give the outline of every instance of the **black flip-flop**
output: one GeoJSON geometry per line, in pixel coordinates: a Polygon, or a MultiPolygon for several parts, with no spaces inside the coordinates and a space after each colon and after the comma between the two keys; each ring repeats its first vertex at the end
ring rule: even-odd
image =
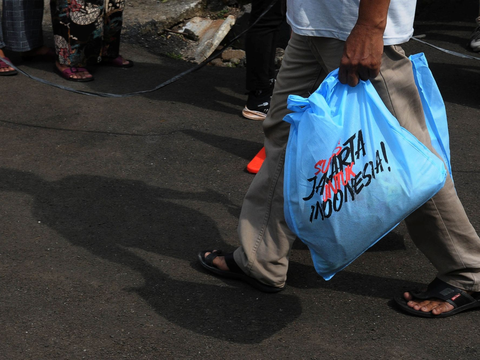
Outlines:
{"type": "Polygon", "coordinates": [[[411,293],[414,299],[422,300],[437,299],[448,302],[450,304],[455,308],[452,310],[435,316],[432,312],[426,312],[419,310],[415,310],[407,305],[408,301],[402,295],[394,297],[394,300],[401,310],[416,316],[430,318],[442,318],[458,314],[458,313],[480,307],[480,292],[469,294],[463,290],[457,288],[448,284],[437,278],[431,283],[430,283],[426,291],[418,293],[412,292],[411,293]]]}
{"type": "Polygon", "coordinates": [[[221,250],[209,250],[205,251],[198,252],[198,258],[201,264],[204,268],[217,275],[228,278],[234,279],[241,280],[247,283],[258,290],[268,293],[276,293],[283,290],[284,288],[277,287],[271,286],[264,284],[257,280],[245,274],[238,266],[235,261],[233,257],[233,253],[228,253],[224,254],[221,250]],[[230,270],[228,271],[222,270],[213,265],[213,260],[219,256],[224,256],[227,264],[230,270]],[[207,256],[204,256],[207,252],[211,253],[207,256]]]}

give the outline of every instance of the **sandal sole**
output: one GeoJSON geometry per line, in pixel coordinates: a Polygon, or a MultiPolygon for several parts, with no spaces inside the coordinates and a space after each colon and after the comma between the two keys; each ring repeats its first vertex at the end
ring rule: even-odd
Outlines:
{"type": "Polygon", "coordinates": [[[58,74],[59,76],[68,81],[79,82],[89,82],[94,80],[93,76],[90,78],[72,78],[68,75],[63,72],[55,66],[54,67],[54,72],[58,74]]]}
{"type": "Polygon", "coordinates": [[[394,296],[394,300],[398,307],[399,306],[401,310],[410,314],[418,317],[429,318],[443,318],[455,315],[465,311],[471,310],[476,308],[480,308],[480,301],[474,302],[454,309],[448,312],[437,315],[435,315],[430,312],[425,312],[418,310],[412,308],[407,305],[407,300],[402,297],[404,296],[394,296]]]}
{"type": "Polygon", "coordinates": [[[227,278],[244,281],[253,287],[263,292],[270,293],[276,293],[282,291],[285,287],[280,288],[266,285],[251,277],[245,274],[236,273],[231,271],[227,271],[221,270],[213,266],[211,266],[205,262],[204,254],[207,252],[213,252],[211,251],[202,251],[198,253],[198,258],[202,266],[209,271],[217,275],[227,278]]]}
{"type": "Polygon", "coordinates": [[[242,111],[242,113],[243,117],[248,119],[250,120],[261,121],[265,120],[266,116],[267,115],[263,113],[250,110],[249,109],[245,107],[242,111]]]}

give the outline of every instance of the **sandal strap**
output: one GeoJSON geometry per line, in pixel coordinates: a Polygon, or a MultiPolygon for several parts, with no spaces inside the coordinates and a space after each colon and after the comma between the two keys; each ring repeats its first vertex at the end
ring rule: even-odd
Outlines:
{"type": "Polygon", "coordinates": [[[81,67],[70,67],[71,72],[74,73],[79,73],[86,72],[89,71],[85,68],[81,67]]]}
{"type": "Polygon", "coordinates": [[[220,250],[216,250],[218,251],[211,251],[209,255],[204,257],[205,261],[209,266],[213,266],[213,260],[219,256],[224,256],[223,252],[220,250]]]}
{"type": "MultiPolygon", "coordinates": [[[[225,253],[221,250],[217,250],[213,251],[213,249],[208,256],[204,256],[204,260],[207,265],[211,266],[215,266],[213,263],[214,259],[218,257],[219,256],[224,256],[226,264],[231,272],[241,274],[245,274],[235,261],[232,252],[230,253],[225,253]]],[[[209,251],[204,251],[207,252],[209,251]]]]}
{"type": "Polygon", "coordinates": [[[0,68],[6,68],[11,67],[11,66],[7,64],[7,63],[2,60],[5,59],[10,62],[10,59],[6,57],[2,58],[0,58],[0,68]]]}
{"type": "Polygon", "coordinates": [[[475,297],[472,296],[465,291],[448,284],[441,280],[437,278],[431,283],[430,283],[426,291],[418,293],[411,293],[414,297],[421,300],[425,300],[434,298],[442,300],[447,302],[456,308],[465,305],[478,301],[477,298],[478,293],[475,293],[475,297]]]}
{"type": "Polygon", "coordinates": [[[239,267],[234,258],[233,253],[232,251],[232,253],[228,253],[224,255],[225,259],[225,261],[230,271],[234,272],[235,273],[244,274],[244,273],[240,267],[239,267]]]}

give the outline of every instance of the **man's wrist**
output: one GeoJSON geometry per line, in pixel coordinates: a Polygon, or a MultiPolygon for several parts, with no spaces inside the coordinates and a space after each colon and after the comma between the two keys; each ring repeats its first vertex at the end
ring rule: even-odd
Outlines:
{"type": "Polygon", "coordinates": [[[359,15],[357,20],[356,25],[365,27],[374,31],[381,31],[383,35],[387,23],[388,9],[390,4],[390,0],[361,0],[359,8],[359,15]]]}

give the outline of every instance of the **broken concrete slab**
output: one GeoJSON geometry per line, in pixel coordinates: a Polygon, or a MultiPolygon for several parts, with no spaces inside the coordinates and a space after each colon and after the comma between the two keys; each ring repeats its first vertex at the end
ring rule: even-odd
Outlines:
{"type": "MultiPolygon", "coordinates": [[[[123,24],[122,33],[127,34],[130,32],[145,34],[158,34],[186,19],[201,15],[204,11],[206,7],[206,0],[126,0],[125,9],[123,15],[123,24]]],[[[43,24],[44,28],[50,30],[51,28],[51,22],[50,7],[45,5],[43,24]]]]}
{"type": "Polygon", "coordinates": [[[226,19],[212,20],[207,18],[195,17],[193,18],[184,26],[183,31],[191,31],[199,38],[198,42],[194,48],[190,57],[194,59],[193,62],[200,63],[208,58],[216,49],[235,23],[235,16],[229,15],[226,19]]]}
{"type": "Polygon", "coordinates": [[[143,33],[160,33],[169,28],[186,19],[197,16],[203,12],[206,4],[206,0],[156,0],[127,0],[124,13],[123,26],[123,32],[126,33],[132,28],[141,28],[143,33]]]}

